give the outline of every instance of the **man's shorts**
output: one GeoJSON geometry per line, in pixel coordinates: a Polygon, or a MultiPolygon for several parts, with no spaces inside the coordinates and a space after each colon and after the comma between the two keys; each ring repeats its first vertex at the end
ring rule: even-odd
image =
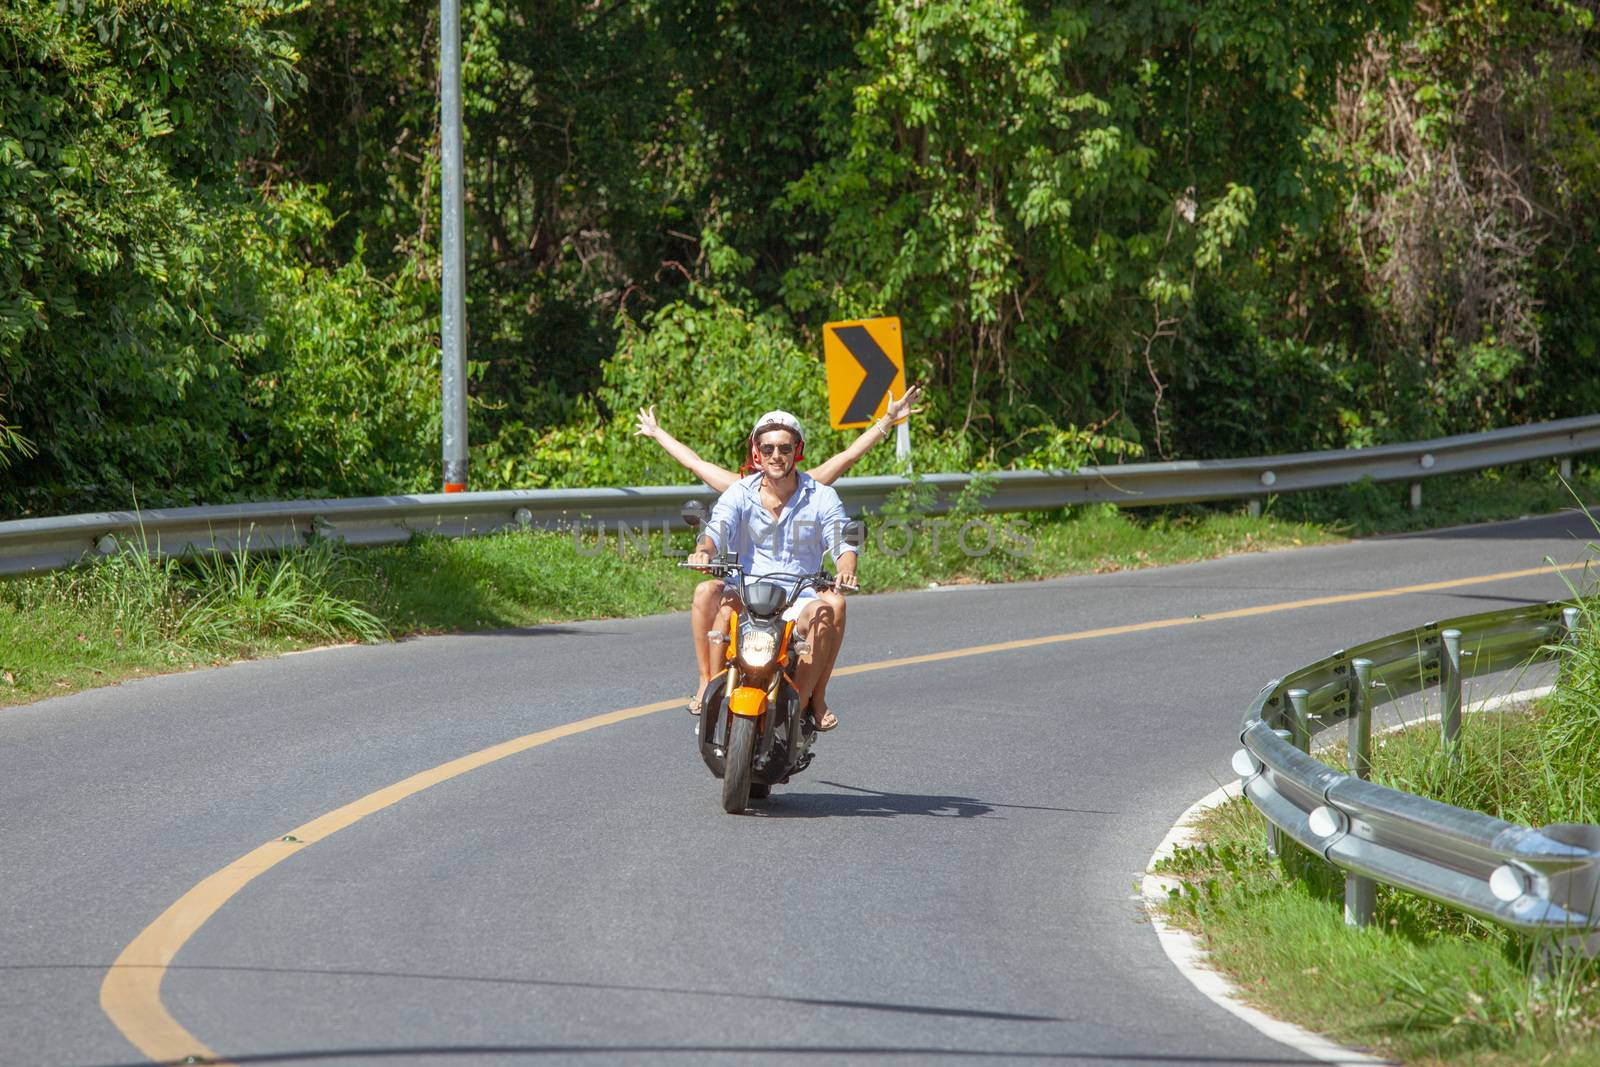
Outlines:
{"type": "Polygon", "coordinates": [[[782,618],[786,621],[794,621],[810,600],[817,599],[817,595],[813,589],[807,588],[784,612],[782,618]]]}

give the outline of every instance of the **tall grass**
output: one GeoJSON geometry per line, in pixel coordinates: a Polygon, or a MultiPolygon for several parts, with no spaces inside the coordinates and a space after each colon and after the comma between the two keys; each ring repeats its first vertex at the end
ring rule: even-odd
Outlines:
{"type": "Polygon", "coordinates": [[[245,647],[264,637],[282,636],[315,640],[353,639],[371,642],[388,637],[388,630],[377,617],[346,594],[359,581],[353,576],[347,551],[324,538],[314,538],[306,548],[265,555],[203,555],[193,560],[193,577],[188,587],[188,601],[179,623],[182,634],[208,648],[245,647]]]}
{"type": "Polygon", "coordinates": [[[215,552],[161,559],[141,536],[119,544],[115,552],[89,565],[25,579],[0,582],[0,700],[10,702],[117,677],[238,658],[311,642],[384,639],[388,627],[364,605],[371,579],[351,552],[325,540],[269,554],[228,556],[215,552]]]}
{"type": "Polygon", "coordinates": [[[1563,765],[1580,771],[1588,778],[1591,789],[1600,774],[1600,706],[1600,598],[1582,598],[1578,600],[1579,618],[1579,641],[1562,649],[1560,683],[1548,704],[1545,742],[1552,759],[1563,765]]]}
{"type": "Polygon", "coordinates": [[[164,646],[183,656],[231,656],[246,654],[280,638],[321,640],[386,638],[388,629],[350,594],[357,581],[347,548],[316,536],[305,545],[264,554],[204,552],[162,558],[142,534],[118,545],[115,553],[91,566],[61,572],[54,577],[61,596],[106,616],[116,630],[142,644],[164,646]]]}

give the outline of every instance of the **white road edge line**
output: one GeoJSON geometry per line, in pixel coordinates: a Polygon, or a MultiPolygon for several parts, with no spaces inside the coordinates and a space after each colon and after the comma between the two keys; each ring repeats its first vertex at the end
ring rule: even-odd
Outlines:
{"type": "MultiPolygon", "coordinates": [[[[1179,886],[1180,880],[1153,872],[1159,862],[1171,856],[1178,847],[1192,845],[1197,837],[1192,825],[1200,814],[1242,794],[1242,784],[1235,780],[1216,789],[1191,805],[1171,828],[1148,862],[1140,886],[1145,908],[1163,950],[1180,973],[1205,996],[1264,1035],[1318,1061],[1342,1065],[1392,1064],[1396,1062],[1341,1046],[1316,1033],[1274,1017],[1246,1003],[1228,977],[1208,965],[1206,953],[1195,936],[1166,922],[1161,910],[1170,890],[1179,886]]],[[[1537,699],[1553,691],[1549,685],[1489,698],[1471,705],[1466,712],[1487,712],[1537,699]]],[[[1438,718],[1436,714],[1390,726],[1385,733],[1438,718]]]]}

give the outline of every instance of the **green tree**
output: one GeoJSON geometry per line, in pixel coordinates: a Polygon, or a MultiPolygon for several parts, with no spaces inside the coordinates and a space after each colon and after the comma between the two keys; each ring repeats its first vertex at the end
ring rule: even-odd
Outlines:
{"type": "Polygon", "coordinates": [[[240,165],[272,144],[275,118],[300,83],[290,40],[269,24],[280,12],[272,5],[24,4],[0,13],[0,55],[12,57],[0,93],[0,358],[0,459],[15,460],[0,493],[0,508],[12,515],[142,503],[215,503],[233,498],[381,492],[427,487],[437,423],[436,292],[429,281],[401,271],[386,283],[367,271],[360,239],[336,265],[307,262],[307,251],[326,248],[335,223],[320,190],[281,180],[264,190],[240,181],[240,165]]]}
{"type": "Polygon", "coordinates": [[[785,285],[790,307],[830,316],[896,308],[908,321],[908,341],[947,404],[948,422],[1005,443],[1045,418],[1103,416],[1144,399],[1153,407],[1145,428],[1163,448],[1161,392],[1197,286],[1249,259],[1266,236],[1286,226],[1311,227],[1332,205],[1333,178],[1312,137],[1319,107],[1330,101],[1339,71],[1372,29],[1400,19],[1406,5],[1318,2],[1041,5],[1012,0],[883,0],[858,49],[861,70],[839,77],[829,157],[791,187],[789,202],[825,228],[820,244],[800,256],[785,285]]]}
{"type": "Polygon", "coordinates": [[[235,296],[212,272],[230,253],[217,236],[250,202],[233,178],[235,161],[270,137],[274,108],[295,88],[294,53],[284,38],[266,27],[273,4],[54,3],[31,0],[0,9],[0,398],[9,406],[0,417],[36,443],[40,456],[14,467],[4,494],[6,510],[55,506],[55,500],[125,500],[134,488],[177,501],[224,495],[242,473],[233,423],[242,391],[237,347],[228,338],[236,313],[235,296]]]}

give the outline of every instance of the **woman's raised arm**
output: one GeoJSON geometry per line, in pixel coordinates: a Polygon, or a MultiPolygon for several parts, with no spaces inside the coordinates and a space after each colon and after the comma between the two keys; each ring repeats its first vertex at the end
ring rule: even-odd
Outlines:
{"type": "Polygon", "coordinates": [[[737,478],[736,474],[703,459],[691,448],[680,442],[658,425],[652,405],[647,408],[641,408],[638,413],[635,434],[653,439],[667,454],[710,487],[720,493],[726,490],[737,478]]]}
{"type": "Polygon", "coordinates": [[[874,445],[888,436],[888,428],[906,420],[912,414],[920,413],[921,408],[913,407],[921,397],[921,385],[912,385],[900,399],[891,400],[885,415],[863,431],[852,444],[808,472],[817,481],[824,484],[831,484],[848,470],[874,445]]]}

